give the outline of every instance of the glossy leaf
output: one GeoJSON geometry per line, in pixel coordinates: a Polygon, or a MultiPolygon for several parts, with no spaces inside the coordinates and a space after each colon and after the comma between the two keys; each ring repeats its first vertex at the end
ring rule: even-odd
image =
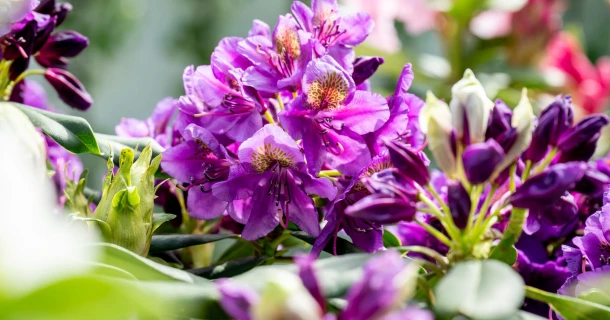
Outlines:
{"type": "Polygon", "coordinates": [[[156,235],[152,237],[150,253],[167,251],[172,250],[218,241],[224,239],[236,237],[236,235],[230,234],[173,234],[171,235],[156,235]]]}
{"type": "Polygon", "coordinates": [[[152,158],[156,157],[164,151],[164,148],[159,145],[153,138],[137,138],[121,137],[110,135],[95,133],[95,138],[98,142],[102,157],[108,158],[112,150],[114,156],[113,161],[117,166],[119,163],[120,151],[125,148],[136,150],[135,155],[135,159],[139,158],[140,151],[149,144],[151,145],[152,153],[152,158]]]}
{"type": "Polygon", "coordinates": [[[126,249],[116,245],[107,243],[96,243],[90,245],[93,250],[99,250],[103,253],[99,263],[101,263],[116,267],[125,271],[135,276],[138,280],[151,281],[180,281],[190,283],[194,283],[198,281],[204,281],[204,279],[200,279],[184,271],[173,268],[163,265],[142,257],[126,249]]]}
{"type": "MultiPolygon", "coordinates": [[[[97,142],[91,127],[85,119],[78,117],[51,112],[20,104],[14,103],[10,103],[18,108],[26,115],[35,126],[40,128],[44,133],[70,152],[80,154],[88,153],[98,155],[100,154],[100,149],[97,142]]],[[[7,104],[10,102],[0,102],[2,104],[7,104]]]]}
{"type": "MultiPolygon", "coordinates": [[[[345,239],[338,237],[336,243],[336,249],[337,255],[341,255],[351,253],[361,253],[364,251],[359,248],[352,243],[345,239]]],[[[313,245],[316,239],[317,238],[309,236],[307,233],[300,231],[291,232],[291,235],[303,241],[313,245]]],[[[327,252],[333,254],[334,249],[333,248],[333,243],[334,242],[330,241],[323,250],[327,252]]]]}
{"type": "Polygon", "coordinates": [[[475,319],[507,319],[515,316],[524,299],[524,282],[520,275],[509,266],[501,262],[492,260],[484,261],[470,261],[457,264],[442,278],[434,289],[436,300],[435,309],[439,315],[447,317],[462,315],[475,319]]]}
{"type": "Polygon", "coordinates": [[[153,221],[152,232],[153,232],[158,228],[164,223],[173,219],[177,216],[173,214],[159,213],[154,213],[153,216],[152,223],[153,221]]]}
{"type": "Polygon", "coordinates": [[[270,258],[269,256],[255,256],[229,261],[224,263],[196,269],[191,269],[187,271],[198,276],[208,279],[215,279],[235,276],[241,274],[254,268],[270,258]]]}
{"type": "Polygon", "coordinates": [[[383,241],[384,247],[389,248],[396,247],[400,247],[403,245],[398,237],[388,230],[384,230],[383,235],[383,241]]]}
{"type": "Polygon", "coordinates": [[[545,291],[528,286],[526,289],[526,296],[529,298],[547,303],[554,310],[567,320],[587,320],[610,319],[610,307],[601,305],[593,302],[582,299],[550,293],[545,291]]]}

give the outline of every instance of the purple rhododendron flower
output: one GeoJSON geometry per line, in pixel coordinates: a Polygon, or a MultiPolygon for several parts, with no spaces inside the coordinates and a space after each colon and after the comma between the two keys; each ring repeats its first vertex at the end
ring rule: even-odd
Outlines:
{"type": "Polygon", "coordinates": [[[177,120],[178,127],[182,128],[191,123],[197,123],[216,135],[225,136],[232,140],[240,142],[250,138],[263,124],[261,114],[265,109],[265,103],[260,93],[251,87],[245,85],[242,81],[245,69],[252,65],[250,61],[237,52],[237,46],[244,39],[231,37],[222,39],[213,54],[211,61],[212,65],[201,66],[196,69],[190,66],[186,68],[183,77],[186,95],[180,98],[178,108],[182,111],[177,120]]]}
{"type": "Polygon", "coordinates": [[[115,127],[115,131],[118,136],[139,138],[140,137],[150,137],[154,139],[162,146],[166,149],[172,145],[172,131],[169,125],[171,119],[176,110],[176,105],[177,101],[173,98],[169,97],[158,102],[149,118],[145,120],[140,120],[132,118],[122,118],[120,123],[115,127]]]}
{"type": "Polygon", "coordinates": [[[386,315],[400,309],[406,297],[412,289],[409,277],[411,270],[408,268],[407,263],[397,251],[389,251],[383,253],[367,262],[364,267],[364,274],[362,279],[351,287],[346,296],[347,302],[347,306],[341,315],[340,319],[358,320],[373,319],[386,315]]]}
{"type": "Polygon", "coordinates": [[[303,93],[293,100],[279,116],[282,124],[294,139],[302,139],[303,146],[309,170],[314,174],[318,173],[325,162],[332,167],[347,175],[355,174],[370,161],[366,144],[361,135],[372,132],[380,128],[389,119],[389,110],[385,99],[380,95],[369,92],[356,90],[354,83],[350,75],[329,56],[325,56],[308,64],[303,81],[303,93]]]}
{"type": "Polygon", "coordinates": [[[580,237],[575,237],[573,240],[574,245],[580,249],[590,265],[593,269],[608,265],[610,265],[610,204],[608,200],[608,194],[605,195],[604,205],[600,211],[592,215],[586,220],[586,224],[584,230],[584,236],[580,237]]]}
{"type": "Polygon", "coordinates": [[[414,78],[411,65],[406,63],[399,77],[395,92],[387,98],[390,115],[387,121],[378,129],[371,133],[365,135],[365,139],[371,151],[372,155],[378,155],[386,148],[382,145],[384,140],[400,140],[415,150],[421,150],[425,145],[425,137],[423,133],[420,129],[419,120],[419,114],[425,102],[413,94],[407,92],[409,89],[414,78]]]}
{"type": "Polygon", "coordinates": [[[293,2],[292,7],[292,11],[302,28],[306,31],[312,34],[316,42],[315,50],[317,55],[321,56],[335,48],[340,50],[347,46],[355,46],[363,42],[371,32],[374,26],[374,22],[368,14],[362,13],[343,15],[339,12],[339,8],[336,0],[313,0],[310,8],[300,1],[293,2]]]}
{"type": "Polygon", "coordinates": [[[313,236],[317,236],[320,231],[317,214],[312,200],[307,194],[315,194],[323,198],[334,199],[337,190],[327,178],[314,178],[307,173],[303,156],[295,141],[291,139],[289,135],[276,125],[267,125],[240,145],[238,153],[241,166],[232,172],[227,181],[217,183],[212,187],[213,195],[222,200],[229,201],[250,199],[250,203],[243,208],[244,216],[248,217],[242,236],[245,240],[255,240],[268,234],[279,224],[285,227],[291,220],[304,231],[313,236]]]}
{"type": "Polygon", "coordinates": [[[234,319],[239,320],[251,320],[250,310],[252,305],[256,304],[260,299],[257,293],[252,289],[243,285],[241,285],[230,279],[222,279],[217,282],[218,286],[217,287],[220,293],[220,297],[219,301],[225,312],[234,319]]]}
{"type": "MultiPolygon", "coordinates": [[[[164,171],[181,182],[190,184],[188,188],[187,208],[190,215],[198,219],[212,219],[221,215],[227,207],[227,202],[216,198],[212,193],[212,187],[216,182],[227,180],[232,163],[225,149],[208,130],[191,123],[183,132],[184,141],[177,145],[164,151],[161,166],[164,171]]],[[[232,214],[232,218],[239,222],[246,222],[239,216],[232,214]]]]}
{"type": "Polygon", "coordinates": [[[242,55],[250,60],[254,64],[245,70],[243,77],[244,84],[266,93],[274,94],[283,90],[295,92],[300,88],[300,83],[307,65],[312,59],[312,46],[309,39],[310,35],[302,31],[292,15],[279,16],[277,25],[272,34],[269,30],[269,26],[260,21],[255,22],[248,38],[240,42],[237,49],[242,55]]]}
{"type": "Polygon", "coordinates": [[[327,222],[312,248],[311,254],[317,256],[332,239],[337,237],[340,230],[344,230],[350,237],[355,245],[367,252],[374,252],[383,248],[383,243],[382,238],[383,230],[380,224],[365,220],[351,217],[345,214],[346,208],[371,194],[360,179],[370,176],[375,173],[393,167],[388,157],[380,157],[374,159],[347,183],[343,190],[331,205],[325,218],[327,222]]]}

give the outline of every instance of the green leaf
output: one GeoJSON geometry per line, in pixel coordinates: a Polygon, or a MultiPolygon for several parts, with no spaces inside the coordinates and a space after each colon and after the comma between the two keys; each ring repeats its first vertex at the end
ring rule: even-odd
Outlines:
{"type": "Polygon", "coordinates": [[[180,281],[189,283],[193,283],[204,280],[196,277],[184,271],[173,268],[163,265],[142,257],[126,249],[116,245],[108,243],[95,243],[90,245],[93,250],[98,250],[102,252],[102,256],[99,262],[108,265],[116,267],[125,271],[133,275],[138,279],[144,281],[180,281]]]}
{"type": "Polygon", "coordinates": [[[161,213],[154,213],[153,215],[152,222],[153,224],[152,229],[152,233],[164,223],[173,219],[177,216],[173,214],[161,213]]]}
{"type": "Polygon", "coordinates": [[[110,135],[95,133],[95,139],[97,139],[101,152],[101,156],[107,159],[111,154],[111,149],[113,152],[113,161],[117,166],[119,163],[121,150],[126,148],[136,150],[135,155],[136,160],[139,156],[141,151],[149,144],[150,144],[152,151],[152,158],[156,157],[164,151],[164,148],[152,138],[137,138],[121,137],[110,135]]]}
{"type": "Polygon", "coordinates": [[[251,243],[246,241],[238,241],[233,244],[229,246],[215,262],[216,264],[220,264],[229,261],[252,256],[254,255],[254,249],[251,243]]]}
{"type": "Polygon", "coordinates": [[[492,249],[491,253],[489,258],[495,260],[501,261],[511,266],[516,262],[517,258],[517,252],[516,248],[512,245],[508,245],[507,243],[501,242],[492,249]]]}
{"type": "Polygon", "coordinates": [[[0,302],[0,307],[3,319],[46,319],[69,320],[90,319],[94,320],[113,319],[128,319],[132,318],[145,319],[155,319],[171,309],[171,305],[160,299],[156,296],[138,288],[135,283],[114,281],[110,279],[90,276],[80,276],[62,280],[48,285],[39,289],[20,299],[0,302]]]}
{"type": "Polygon", "coordinates": [[[98,155],[101,153],[91,127],[85,119],[78,117],[62,114],[55,113],[16,103],[4,102],[0,103],[5,104],[9,103],[20,109],[30,120],[35,126],[41,128],[44,133],[70,152],[79,154],[88,153],[98,155]]]}
{"type": "Polygon", "coordinates": [[[150,253],[161,252],[183,248],[218,241],[224,239],[236,237],[238,235],[230,234],[173,234],[171,235],[156,235],[152,237],[150,253]]]}
{"type": "MultiPolygon", "coordinates": [[[[336,245],[336,251],[337,255],[340,255],[352,253],[361,253],[364,251],[359,248],[352,243],[347,240],[337,236],[336,245]]],[[[299,239],[312,245],[315,243],[316,238],[310,236],[306,233],[302,231],[291,232],[291,235],[299,239]]],[[[334,245],[333,241],[329,241],[323,250],[329,253],[334,254],[334,245]]]]}
{"type": "Polygon", "coordinates": [[[384,229],[383,234],[383,245],[387,248],[397,247],[401,247],[403,245],[402,244],[399,238],[387,229],[384,229]]]}
{"type": "Polygon", "coordinates": [[[436,300],[435,309],[439,315],[449,317],[461,315],[474,319],[507,319],[515,316],[524,299],[524,282],[520,275],[507,265],[501,262],[492,260],[484,261],[470,261],[457,264],[442,278],[434,289],[436,300]]]}
{"type": "Polygon", "coordinates": [[[224,263],[196,269],[191,269],[187,271],[198,276],[208,279],[215,279],[227,277],[232,277],[241,274],[254,268],[270,258],[269,256],[253,256],[236,260],[228,261],[224,263]]]}
{"type": "MultiPolygon", "coordinates": [[[[595,288],[586,291],[578,295],[578,298],[602,305],[610,307],[610,297],[607,293],[602,291],[602,290],[595,288]]],[[[600,287],[604,287],[600,283],[596,284],[600,287]]],[[[610,288],[606,287],[606,290],[610,290],[610,288]]]]}
{"type": "Polygon", "coordinates": [[[526,289],[526,296],[529,298],[547,303],[554,310],[567,320],[587,320],[610,319],[610,307],[605,306],[589,301],[582,299],[550,293],[539,289],[527,286],[526,289]]]}

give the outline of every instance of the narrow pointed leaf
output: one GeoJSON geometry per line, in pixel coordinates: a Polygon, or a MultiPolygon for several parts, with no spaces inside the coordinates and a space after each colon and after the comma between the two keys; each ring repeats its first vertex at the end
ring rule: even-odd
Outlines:
{"type": "Polygon", "coordinates": [[[156,235],[152,237],[150,253],[161,252],[183,248],[218,241],[224,239],[237,237],[233,234],[173,234],[171,235],[156,235]]]}

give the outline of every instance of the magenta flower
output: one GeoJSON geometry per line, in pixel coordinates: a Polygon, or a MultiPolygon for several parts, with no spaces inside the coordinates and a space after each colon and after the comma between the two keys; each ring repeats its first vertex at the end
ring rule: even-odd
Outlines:
{"type": "Polygon", "coordinates": [[[408,145],[413,149],[421,150],[425,145],[425,137],[423,133],[420,129],[419,120],[419,114],[425,102],[415,95],[407,92],[409,89],[414,78],[414,75],[412,71],[411,64],[406,64],[401,73],[394,94],[387,98],[390,115],[387,121],[378,129],[373,132],[366,135],[365,139],[373,155],[378,155],[386,148],[382,145],[384,140],[400,140],[408,145]]]}
{"type": "MultiPolygon", "coordinates": [[[[387,156],[380,156],[375,158],[355,176],[351,180],[331,205],[325,218],[327,222],[319,237],[316,240],[311,251],[312,255],[319,255],[324,248],[331,240],[336,239],[338,232],[342,230],[346,232],[350,237],[353,243],[366,252],[374,252],[382,249],[383,245],[382,236],[383,232],[382,223],[377,221],[375,222],[362,218],[357,217],[360,212],[356,212],[354,216],[347,215],[346,211],[348,208],[371,194],[362,180],[386,169],[392,168],[392,164],[387,156]]],[[[391,208],[397,201],[383,201],[387,199],[377,199],[381,201],[370,201],[362,205],[369,207],[373,206],[377,204],[384,206],[383,216],[387,217],[388,205],[391,208]]],[[[365,215],[372,210],[366,210],[365,215]]]]}
{"type": "Polygon", "coordinates": [[[172,143],[172,131],[169,125],[171,119],[176,109],[177,100],[173,98],[169,97],[158,102],[150,117],[146,120],[142,120],[131,118],[122,118],[120,123],[115,127],[115,131],[118,136],[129,137],[150,137],[154,139],[162,146],[166,148],[170,147],[172,143]]]}
{"type": "Polygon", "coordinates": [[[302,28],[311,34],[316,41],[315,51],[320,56],[324,55],[329,48],[335,46],[355,46],[363,42],[373,29],[374,23],[369,14],[363,13],[349,14],[343,15],[339,12],[339,8],[336,0],[312,0],[311,8],[299,1],[295,1],[292,5],[292,11],[302,28]]]}
{"type": "MultiPolygon", "coordinates": [[[[176,146],[164,151],[161,166],[164,171],[181,182],[189,184],[188,188],[187,208],[191,216],[198,219],[208,220],[219,217],[226,209],[228,203],[213,196],[211,188],[215,183],[228,179],[231,163],[224,148],[209,131],[194,124],[190,124],[183,132],[184,141],[176,146]]],[[[239,222],[244,222],[239,215],[231,215],[232,218],[239,222]]]]}
{"type": "Polygon", "coordinates": [[[581,251],[587,259],[592,269],[610,265],[610,231],[608,227],[610,224],[610,204],[606,199],[601,210],[589,217],[586,221],[586,225],[584,231],[584,236],[574,238],[573,242],[581,251]]]}
{"type": "Polygon", "coordinates": [[[361,135],[380,129],[390,116],[386,101],[382,96],[369,92],[356,90],[353,80],[346,71],[342,68],[328,55],[309,63],[303,79],[303,93],[290,103],[287,107],[279,116],[283,126],[295,140],[302,139],[303,146],[309,169],[312,174],[317,174],[325,162],[332,167],[347,175],[354,174],[369,163],[370,157],[366,144],[361,135]]]}
{"type": "Polygon", "coordinates": [[[232,173],[227,181],[217,183],[212,187],[213,195],[224,201],[244,200],[249,199],[249,203],[243,208],[244,216],[248,217],[242,236],[245,240],[254,240],[269,234],[279,223],[285,228],[291,220],[304,231],[313,236],[317,236],[320,231],[317,214],[313,201],[308,195],[312,193],[323,198],[334,199],[337,190],[327,178],[314,178],[307,173],[303,156],[295,141],[279,127],[274,125],[267,125],[241,144],[238,153],[241,166],[232,173]]]}
{"type": "Polygon", "coordinates": [[[274,94],[284,90],[295,92],[299,89],[300,83],[307,65],[312,59],[312,49],[308,34],[303,32],[292,15],[279,16],[277,25],[272,34],[270,33],[269,26],[260,21],[255,20],[249,37],[245,40],[240,42],[237,50],[254,65],[246,69],[243,78],[244,84],[263,92],[274,94]]]}
{"type": "Polygon", "coordinates": [[[264,102],[260,94],[251,87],[244,85],[242,78],[245,69],[252,65],[250,61],[237,52],[237,47],[242,38],[223,38],[212,55],[212,65],[199,66],[196,70],[192,67],[186,68],[183,76],[186,95],[179,99],[179,108],[182,112],[177,120],[178,126],[183,128],[190,123],[196,123],[204,127],[214,134],[220,136],[225,136],[232,140],[240,142],[250,138],[263,124],[261,114],[264,110],[264,102]]]}

